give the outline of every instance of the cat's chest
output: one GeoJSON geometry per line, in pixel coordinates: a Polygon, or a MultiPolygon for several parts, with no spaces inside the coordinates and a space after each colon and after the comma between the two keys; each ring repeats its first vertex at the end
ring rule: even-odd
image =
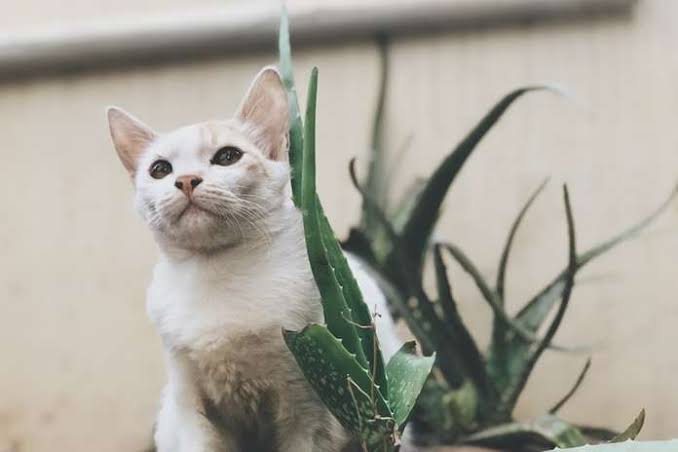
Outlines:
{"type": "Polygon", "coordinates": [[[204,393],[212,400],[221,400],[239,403],[249,399],[275,395],[277,391],[276,385],[288,380],[290,375],[296,375],[296,363],[284,343],[281,330],[273,326],[253,333],[245,333],[233,336],[228,343],[199,350],[194,350],[187,353],[194,367],[198,383],[204,393]]]}
{"type": "Polygon", "coordinates": [[[262,259],[258,264],[244,265],[233,260],[205,260],[181,262],[161,262],[156,266],[148,294],[147,307],[150,318],[154,322],[167,346],[199,350],[219,346],[245,333],[275,328],[299,329],[307,323],[321,319],[321,310],[316,288],[306,263],[290,257],[287,262],[274,262],[262,259]]]}

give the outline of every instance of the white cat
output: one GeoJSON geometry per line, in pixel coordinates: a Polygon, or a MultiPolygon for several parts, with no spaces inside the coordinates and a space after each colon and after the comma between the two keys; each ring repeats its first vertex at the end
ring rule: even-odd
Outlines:
{"type": "MultiPolygon", "coordinates": [[[[287,156],[288,106],[286,94],[276,69],[266,68],[258,74],[234,118],[191,125],[160,135],[117,107],[108,109],[110,130],[118,155],[135,182],[135,205],[150,228],[160,248],[160,260],[155,269],[147,300],[147,311],[162,338],[165,349],[168,377],[156,423],[155,440],[158,452],[256,452],[271,451],[292,452],[339,451],[347,447],[350,438],[311,389],[283,341],[281,328],[300,330],[310,322],[324,322],[320,300],[307,260],[301,215],[291,202],[287,156]]],[[[349,259],[367,301],[383,315],[376,320],[382,347],[387,358],[399,347],[381,292],[353,259],[349,259]]]]}

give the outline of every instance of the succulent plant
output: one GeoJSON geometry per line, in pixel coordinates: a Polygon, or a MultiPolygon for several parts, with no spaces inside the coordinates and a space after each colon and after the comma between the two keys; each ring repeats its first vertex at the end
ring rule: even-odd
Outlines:
{"type": "Polygon", "coordinates": [[[513,418],[514,407],[537,361],[546,349],[560,348],[551,342],[566,312],[577,271],[621,242],[636,235],[668,207],[678,191],[674,189],[666,201],[644,219],[610,239],[581,253],[576,252],[574,228],[567,189],[564,194],[568,223],[570,256],[567,266],[529,300],[516,315],[506,312],[504,289],[510,254],[515,234],[529,209],[546,184],[541,184],[523,206],[512,225],[499,262],[496,283],[492,286],[460,247],[450,243],[431,243],[431,236],[447,193],[476,146],[517,99],[529,92],[551,89],[543,86],[520,88],[503,97],[439,165],[428,179],[417,181],[396,204],[386,196],[391,190],[385,162],[383,114],[388,76],[387,44],[382,43],[382,79],[373,127],[371,158],[364,183],[358,183],[353,163],[350,169],[356,186],[363,198],[362,217],[359,225],[353,228],[343,246],[361,258],[371,270],[389,299],[395,315],[404,319],[426,353],[437,352],[436,365],[415,408],[413,423],[423,441],[448,443],[463,442],[496,446],[504,450],[542,450],[546,447],[564,447],[584,445],[587,440],[609,440],[616,435],[610,430],[569,424],[555,415],[576,391],[588,371],[589,359],[572,389],[544,415],[530,422],[516,422],[513,418]],[[483,354],[460,316],[446,269],[444,256],[449,256],[472,278],[493,314],[492,334],[489,349],[483,354]],[[423,279],[425,260],[431,254],[433,258],[438,299],[431,299],[424,288],[423,279]],[[554,310],[555,315],[541,338],[538,333],[554,310]]]}
{"type": "Polygon", "coordinates": [[[284,338],[305,376],[320,398],[343,426],[358,437],[363,450],[385,452],[397,450],[399,437],[435,360],[435,356],[425,357],[417,356],[415,342],[408,342],[385,364],[380,350],[372,317],[323,209],[316,190],[315,169],[315,118],[318,72],[314,67],[309,84],[307,106],[303,123],[299,112],[293,76],[287,17],[284,12],[281,20],[279,46],[281,71],[290,102],[291,123],[290,134],[290,159],[294,202],[302,212],[307,251],[313,274],[320,293],[326,325],[312,324],[299,331],[283,331],[284,338]]]}

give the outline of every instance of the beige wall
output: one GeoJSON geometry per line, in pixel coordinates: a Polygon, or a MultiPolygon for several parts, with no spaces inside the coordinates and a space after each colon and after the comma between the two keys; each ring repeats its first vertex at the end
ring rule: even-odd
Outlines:
{"type": "MultiPolygon", "coordinates": [[[[163,377],[159,342],[144,315],[144,291],[155,255],[154,245],[131,208],[131,187],[109,144],[103,112],[107,104],[119,104],[162,130],[205,118],[229,115],[257,68],[274,60],[274,53],[236,59],[0,84],[0,161],[4,183],[0,213],[0,354],[0,451],[140,451],[148,437],[163,377]]],[[[491,278],[507,228],[520,205],[544,175],[552,175],[552,183],[519,233],[510,271],[508,293],[515,307],[563,265],[565,259],[564,222],[559,185],[566,180],[570,186],[582,249],[606,237],[648,212],[667,195],[678,177],[678,1],[643,0],[631,19],[518,28],[397,40],[393,49],[393,78],[388,109],[389,144],[394,148],[412,132],[415,140],[395,179],[402,188],[414,175],[424,175],[498,97],[513,87],[533,82],[557,82],[572,92],[572,99],[537,93],[518,103],[481,146],[449,198],[438,236],[460,243],[491,278]]],[[[562,344],[593,345],[593,368],[579,395],[562,411],[567,419],[621,427],[643,406],[649,411],[643,438],[678,437],[678,403],[676,338],[677,302],[678,210],[674,207],[641,239],[623,246],[584,272],[594,280],[578,287],[558,340],[562,344]]],[[[320,66],[319,144],[320,188],[333,222],[342,234],[356,217],[358,202],[344,169],[351,155],[365,156],[377,75],[377,55],[373,45],[366,43],[297,52],[298,78],[302,85],[312,64],[320,66]]],[[[586,357],[549,353],[538,367],[518,410],[523,417],[541,412],[570,387],[586,357]]],[[[455,269],[453,275],[464,312],[484,343],[490,314],[465,276],[455,269]]],[[[38,23],[45,15],[25,6],[15,23],[38,23]]],[[[15,8],[15,2],[3,1],[2,10],[15,8]]],[[[158,10],[164,2],[142,2],[158,10]]]]}

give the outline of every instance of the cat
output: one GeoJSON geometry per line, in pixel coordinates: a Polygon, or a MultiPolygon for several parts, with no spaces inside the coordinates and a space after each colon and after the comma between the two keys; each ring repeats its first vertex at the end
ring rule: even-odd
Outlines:
{"type": "MultiPolygon", "coordinates": [[[[300,330],[309,323],[323,323],[322,307],[306,253],[301,213],[291,201],[287,138],[289,126],[288,98],[277,69],[267,66],[256,76],[233,119],[209,121],[158,134],[130,114],[113,106],[107,113],[113,144],[135,187],[135,206],[156,240],[160,254],[147,295],[147,311],[163,342],[168,376],[156,422],[154,439],[158,452],[334,452],[350,447],[352,439],[313,392],[283,340],[281,329],[300,330]]],[[[400,344],[388,314],[383,295],[355,259],[347,256],[367,301],[379,311],[375,321],[386,359],[393,354],[400,344]]]]}

